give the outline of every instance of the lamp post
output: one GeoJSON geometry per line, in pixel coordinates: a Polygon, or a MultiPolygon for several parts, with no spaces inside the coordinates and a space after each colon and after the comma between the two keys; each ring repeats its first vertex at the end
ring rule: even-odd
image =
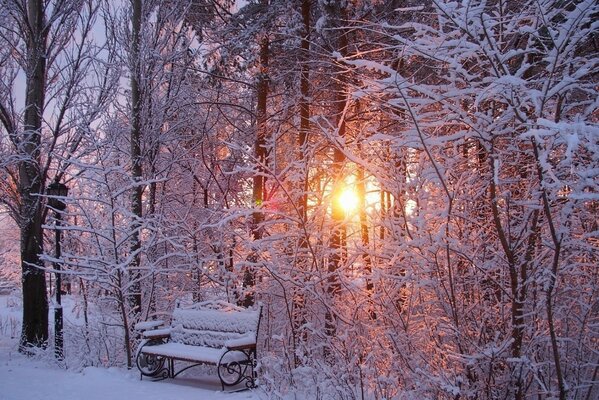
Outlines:
{"type": "Polygon", "coordinates": [[[68,195],[68,188],[63,184],[56,180],[47,187],[48,205],[54,210],[55,220],[55,257],[57,261],[54,263],[55,275],[55,297],[56,303],[54,311],[55,341],[55,354],[58,359],[64,359],[63,344],[63,312],[61,304],[61,266],[59,260],[61,256],[61,229],[62,213],[65,209],[66,205],[62,199],[68,195]]]}

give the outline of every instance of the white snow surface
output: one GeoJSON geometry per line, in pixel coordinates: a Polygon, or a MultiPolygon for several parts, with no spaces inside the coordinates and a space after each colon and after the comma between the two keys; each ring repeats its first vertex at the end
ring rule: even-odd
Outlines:
{"type": "Polygon", "coordinates": [[[217,380],[208,378],[204,379],[198,378],[191,379],[179,378],[155,382],[140,379],[137,372],[113,368],[109,369],[90,367],[79,373],[71,372],[36,361],[28,360],[23,356],[8,352],[4,346],[0,354],[0,400],[142,400],[212,400],[260,400],[259,390],[231,393],[221,392],[217,380]]]}
{"type": "Polygon", "coordinates": [[[171,326],[171,341],[179,343],[197,346],[207,346],[217,348],[221,348],[231,341],[247,341],[247,337],[254,338],[251,343],[255,343],[256,332],[259,316],[259,311],[249,310],[243,310],[224,302],[203,302],[186,309],[178,308],[173,311],[171,326]]]}
{"type": "Polygon", "coordinates": [[[164,324],[164,320],[149,320],[151,321],[146,321],[138,323],[135,325],[135,329],[140,331],[157,328],[158,327],[164,324]]]}
{"type": "Polygon", "coordinates": [[[150,338],[163,337],[169,335],[170,335],[171,331],[170,327],[167,328],[155,329],[154,330],[146,331],[142,334],[144,338],[150,338]]]}
{"type": "Polygon", "coordinates": [[[137,369],[88,367],[79,372],[66,369],[47,356],[40,359],[27,357],[17,351],[21,313],[19,309],[7,307],[6,296],[0,296],[0,316],[4,329],[0,329],[0,400],[213,400],[259,400],[269,398],[260,388],[249,391],[233,392],[222,392],[220,384],[216,375],[204,376],[200,373],[190,377],[179,377],[156,382],[147,379],[141,380],[137,369]],[[5,329],[8,321],[19,323],[16,336],[13,329],[5,329]]]}
{"type": "Polygon", "coordinates": [[[225,346],[230,348],[231,347],[242,347],[246,346],[255,345],[256,343],[256,338],[254,333],[254,335],[250,334],[246,334],[238,338],[225,341],[225,346]]]}
{"type": "MultiPolygon", "coordinates": [[[[161,355],[174,358],[181,359],[195,360],[201,362],[208,362],[217,364],[227,349],[222,348],[220,349],[202,346],[194,346],[171,342],[159,345],[143,347],[142,353],[161,355]]],[[[241,352],[232,351],[228,353],[224,362],[240,361],[245,360],[246,356],[241,352]]]]}
{"type": "MultiPolygon", "coordinates": [[[[181,325],[176,325],[171,330],[171,341],[174,342],[194,346],[206,346],[216,348],[220,348],[224,347],[226,343],[232,340],[238,340],[247,336],[245,335],[234,332],[222,332],[207,330],[184,329],[181,325]]],[[[251,335],[255,337],[255,332],[251,335]]],[[[154,331],[150,331],[151,334],[154,331]]]]}
{"type": "Polygon", "coordinates": [[[173,320],[172,325],[182,324],[184,328],[203,330],[210,330],[226,332],[233,332],[244,333],[250,331],[255,331],[258,319],[258,311],[233,311],[225,312],[218,310],[202,309],[204,310],[182,309],[174,309],[173,316],[173,320]]]}

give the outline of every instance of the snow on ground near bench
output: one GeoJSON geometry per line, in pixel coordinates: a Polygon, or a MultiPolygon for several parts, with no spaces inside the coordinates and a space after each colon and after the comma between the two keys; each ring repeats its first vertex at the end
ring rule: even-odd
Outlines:
{"type": "Polygon", "coordinates": [[[120,369],[86,368],[80,374],[56,368],[54,369],[38,361],[27,360],[21,355],[8,353],[4,345],[0,350],[0,400],[7,400],[167,400],[257,400],[261,397],[255,391],[249,392],[225,393],[205,388],[217,386],[217,382],[204,381],[197,379],[179,379],[154,382],[146,380],[140,381],[137,373],[120,369]]]}
{"type": "MultiPolygon", "coordinates": [[[[37,360],[26,357],[17,352],[18,338],[11,337],[10,330],[5,326],[0,331],[0,400],[206,400],[259,400],[266,397],[259,389],[233,393],[224,393],[220,391],[220,384],[215,376],[190,379],[179,378],[157,382],[146,380],[140,381],[138,371],[118,368],[109,369],[92,367],[85,368],[81,373],[62,369],[47,360],[37,360]]],[[[12,319],[14,324],[18,318],[17,330],[20,334],[20,310],[6,307],[6,298],[0,295],[0,316],[5,324],[12,319]]]]}

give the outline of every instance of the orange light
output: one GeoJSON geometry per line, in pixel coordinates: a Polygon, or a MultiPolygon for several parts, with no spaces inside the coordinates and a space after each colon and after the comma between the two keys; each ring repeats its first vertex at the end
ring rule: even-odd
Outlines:
{"type": "Polygon", "coordinates": [[[346,213],[350,213],[356,210],[359,204],[359,197],[355,190],[349,187],[345,187],[340,193],[337,200],[338,204],[346,213]]]}

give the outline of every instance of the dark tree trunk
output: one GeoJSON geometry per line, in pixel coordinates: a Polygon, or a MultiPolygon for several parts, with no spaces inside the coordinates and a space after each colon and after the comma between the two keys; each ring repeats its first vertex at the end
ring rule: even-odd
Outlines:
{"type": "MultiPolygon", "coordinates": [[[[331,251],[328,264],[328,286],[327,291],[332,298],[336,297],[340,289],[340,283],[337,274],[342,262],[344,245],[345,229],[343,225],[344,215],[344,211],[339,201],[333,200],[332,205],[333,231],[330,243],[331,251]]],[[[347,88],[346,77],[342,67],[340,67],[338,72],[335,105],[335,120],[339,137],[344,138],[346,131],[346,125],[344,119],[344,112],[348,98],[347,93],[347,88]]],[[[346,22],[347,9],[334,6],[332,11],[335,15],[334,22],[337,33],[337,49],[342,56],[347,56],[348,41],[346,29],[339,29],[342,24],[346,22]]],[[[344,178],[341,174],[342,168],[345,161],[345,155],[339,148],[335,147],[333,157],[333,172],[335,181],[333,191],[333,195],[336,200],[342,189],[344,178]]],[[[329,309],[325,316],[325,331],[330,338],[336,335],[336,326],[335,319],[329,309]]]]}
{"type": "MultiPolygon", "coordinates": [[[[309,242],[309,237],[306,225],[308,218],[307,214],[308,202],[308,170],[307,147],[310,128],[310,69],[309,65],[310,59],[311,7],[312,0],[301,0],[301,11],[303,26],[303,33],[300,46],[301,53],[300,58],[300,99],[299,103],[300,119],[300,127],[298,139],[298,159],[300,167],[299,173],[300,177],[297,187],[299,198],[298,208],[300,220],[298,228],[299,240],[299,280],[305,279],[305,274],[310,265],[308,252],[309,242]]],[[[301,365],[302,359],[297,351],[298,341],[306,341],[307,337],[305,329],[306,321],[304,285],[294,288],[292,322],[293,335],[294,361],[296,366],[301,365]]]]}
{"type": "Polygon", "coordinates": [[[46,68],[46,40],[47,34],[44,30],[44,2],[40,0],[29,0],[27,4],[29,25],[30,30],[27,42],[27,74],[23,140],[20,143],[18,150],[22,158],[19,165],[20,222],[21,234],[21,255],[23,302],[23,320],[20,347],[20,352],[26,352],[29,346],[44,346],[48,338],[48,306],[45,275],[40,258],[43,249],[42,220],[42,208],[41,197],[44,183],[43,174],[40,168],[40,148],[45,90],[46,68]]]}
{"type": "MultiPolygon", "coordinates": [[[[360,232],[362,245],[364,249],[363,257],[366,280],[366,286],[367,294],[372,301],[372,294],[373,296],[374,286],[372,276],[372,260],[369,253],[370,237],[368,227],[368,219],[366,211],[366,188],[364,168],[363,166],[358,166],[357,186],[357,190],[359,198],[359,203],[358,208],[360,224],[360,232]]],[[[376,316],[371,304],[370,316],[374,319],[376,316]]]]}
{"type": "MultiPolygon", "coordinates": [[[[257,133],[254,148],[255,161],[258,163],[257,172],[253,178],[253,188],[252,197],[254,205],[259,208],[264,200],[265,180],[264,174],[266,163],[266,133],[268,82],[269,39],[265,35],[260,42],[260,74],[258,78],[257,91],[257,133]]],[[[252,237],[255,241],[261,239],[262,235],[260,224],[263,220],[263,212],[257,211],[252,214],[252,237]]]]}
{"type": "Polygon", "coordinates": [[[131,252],[133,256],[130,266],[130,272],[129,276],[132,282],[130,293],[130,303],[135,313],[141,312],[141,291],[139,267],[141,262],[140,257],[141,242],[140,233],[142,214],[142,195],[143,189],[142,185],[141,128],[141,119],[142,97],[140,86],[141,67],[140,62],[140,40],[142,4],[142,0],[132,0],[132,21],[131,66],[131,133],[130,137],[131,155],[131,174],[134,185],[131,195],[131,210],[133,219],[131,227],[131,252]]]}
{"type": "MultiPolygon", "coordinates": [[[[258,241],[263,237],[262,226],[265,217],[260,209],[265,197],[265,178],[264,174],[266,169],[266,135],[268,84],[269,42],[268,34],[264,34],[260,42],[260,48],[259,52],[260,62],[260,70],[257,85],[257,119],[256,123],[257,127],[256,138],[254,145],[254,153],[255,161],[258,165],[253,180],[253,184],[252,199],[255,210],[252,215],[251,225],[250,228],[253,241],[258,241]]],[[[254,266],[250,266],[244,270],[243,282],[244,296],[240,303],[244,306],[247,307],[253,306],[255,299],[254,288],[256,279],[254,266]]],[[[248,260],[252,263],[256,263],[258,259],[258,255],[253,253],[248,260]]],[[[262,0],[261,2],[264,6],[268,6],[268,0],[262,0]]]]}
{"type": "Polygon", "coordinates": [[[308,181],[306,153],[308,138],[310,127],[310,102],[309,98],[310,94],[310,84],[309,80],[310,74],[310,69],[309,65],[310,57],[310,32],[311,28],[310,24],[311,4],[311,0],[302,0],[302,4],[301,9],[304,31],[301,42],[301,60],[302,60],[300,72],[300,100],[299,104],[300,114],[300,127],[298,143],[299,149],[299,160],[302,167],[301,175],[302,179],[300,184],[302,192],[299,207],[302,221],[305,222],[307,218],[307,197],[308,181]]]}

